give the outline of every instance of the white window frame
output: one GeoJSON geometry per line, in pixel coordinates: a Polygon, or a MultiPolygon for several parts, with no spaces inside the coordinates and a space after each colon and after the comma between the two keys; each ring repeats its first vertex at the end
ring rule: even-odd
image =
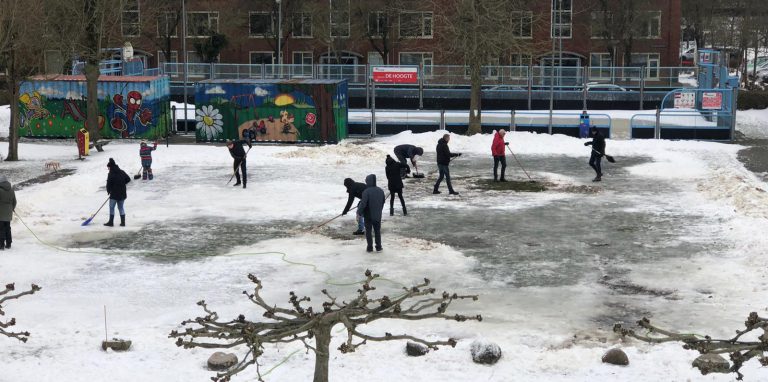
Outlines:
{"type": "MultiPolygon", "coordinates": [[[[277,64],[274,51],[248,51],[249,56],[248,59],[249,65],[250,77],[255,78],[260,78],[262,75],[261,70],[261,66],[256,73],[254,75],[253,69],[255,65],[262,66],[260,64],[254,63],[252,59],[254,54],[263,54],[271,56],[271,65],[273,65],[277,64]]],[[[263,73],[264,78],[269,78],[270,74],[268,73],[263,73]]],[[[270,64],[265,63],[266,65],[270,65],[270,64]]]]}
{"type": "Polygon", "coordinates": [[[123,37],[137,37],[141,35],[141,20],[140,5],[139,0],[127,0],[121,13],[121,33],[123,37]],[[135,23],[130,23],[126,24],[124,17],[126,13],[135,13],[136,17],[135,23]],[[135,1],[136,6],[136,10],[126,10],[127,4],[133,1],[135,1]],[[130,28],[136,28],[136,34],[126,34],[126,25],[130,28]]]}
{"type": "MultiPolygon", "coordinates": [[[[174,29],[171,34],[167,36],[163,34],[161,34],[161,30],[160,25],[161,21],[165,24],[164,28],[167,29],[169,28],[169,19],[176,16],[176,12],[163,12],[158,16],[157,25],[157,37],[165,37],[178,38],[178,31],[182,23],[179,21],[174,29]]],[[[181,18],[181,15],[177,16],[181,18]]]]}
{"type": "Polygon", "coordinates": [[[348,0],[336,0],[331,4],[333,8],[334,7],[338,6],[339,3],[346,3],[346,21],[339,22],[338,20],[334,22],[333,14],[338,14],[341,12],[335,11],[332,7],[331,12],[331,23],[330,27],[331,37],[340,38],[346,38],[350,37],[350,20],[351,16],[350,1],[348,0]],[[344,35],[340,35],[334,34],[334,30],[335,32],[339,26],[343,26],[346,25],[346,32],[344,35]]]}
{"type": "Polygon", "coordinates": [[[250,11],[248,17],[248,38],[270,38],[275,36],[275,18],[273,12],[257,11],[250,11]],[[252,15],[266,15],[270,21],[270,25],[267,32],[258,34],[253,33],[252,24],[252,15]]]}
{"type": "Polygon", "coordinates": [[[528,71],[534,61],[532,55],[524,53],[513,53],[510,55],[511,73],[511,79],[519,79],[528,78],[528,71]],[[518,70],[522,67],[526,67],[526,70],[518,70]]]}
{"type": "Polygon", "coordinates": [[[609,53],[601,52],[590,52],[589,73],[589,79],[604,80],[610,80],[613,75],[612,71],[613,64],[609,53]],[[609,66],[604,66],[603,63],[606,55],[609,62],[609,66]],[[594,61],[595,56],[599,56],[599,61],[597,66],[594,61]],[[597,73],[597,75],[593,75],[593,73],[597,73]],[[592,69],[594,68],[600,68],[598,69],[592,69]]]}
{"type": "Polygon", "coordinates": [[[401,11],[398,16],[398,35],[403,39],[432,39],[434,36],[434,13],[430,11],[401,11]],[[407,36],[403,35],[402,22],[402,18],[404,14],[418,14],[419,18],[418,35],[414,36],[407,36]],[[427,24],[429,24],[429,30],[427,33],[426,29],[427,24]],[[430,23],[426,23],[428,19],[430,23]]]}
{"type": "Polygon", "coordinates": [[[381,55],[378,51],[368,51],[366,56],[366,60],[367,64],[373,66],[381,65],[385,65],[389,64],[387,62],[383,62],[381,55]],[[374,63],[372,62],[371,57],[373,56],[377,57],[377,62],[374,63]]]}
{"type": "Polygon", "coordinates": [[[387,23],[389,22],[387,12],[383,11],[370,11],[368,15],[367,26],[367,31],[370,36],[374,38],[383,38],[383,31],[378,29],[380,25],[379,22],[383,17],[387,23]],[[372,34],[371,21],[371,16],[375,14],[377,26],[376,24],[376,31],[372,34]]]}
{"type": "Polygon", "coordinates": [[[161,65],[165,63],[179,63],[179,52],[176,50],[171,50],[170,55],[172,60],[168,61],[165,56],[164,58],[164,53],[162,50],[158,50],[157,53],[158,60],[158,65],[161,65]]]}
{"type": "MultiPolygon", "coordinates": [[[[606,39],[604,36],[595,34],[596,31],[601,31],[607,27],[603,23],[604,12],[600,11],[596,11],[591,13],[590,38],[593,39],[597,39],[602,40],[606,39]],[[599,30],[595,28],[596,25],[600,25],[601,29],[599,30]]],[[[612,20],[613,16],[612,12],[608,12],[608,17],[612,20]]]]}
{"type": "Polygon", "coordinates": [[[565,39],[571,39],[573,35],[573,0],[562,0],[565,1],[569,1],[570,7],[566,10],[559,10],[556,4],[558,4],[560,0],[551,0],[550,25],[551,25],[550,32],[550,38],[559,38],[555,33],[556,29],[562,33],[563,26],[567,26],[568,30],[567,35],[560,36],[560,38],[565,39]],[[562,23],[563,14],[567,14],[569,18],[569,23],[562,23]],[[556,24],[555,22],[556,18],[562,21],[556,24]],[[559,17],[555,16],[559,13],[559,17]]]}
{"type": "Polygon", "coordinates": [[[512,34],[515,38],[520,39],[532,39],[533,33],[533,11],[515,11],[511,12],[510,19],[513,21],[512,26],[512,34]],[[523,30],[525,23],[522,21],[527,17],[528,19],[528,36],[524,35],[523,30]],[[518,20],[520,23],[518,26],[513,23],[518,20]]]}
{"type": "MultiPolygon", "coordinates": [[[[633,56],[640,55],[645,55],[645,80],[659,80],[660,68],[661,68],[660,63],[661,54],[657,52],[639,52],[630,54],[633,56]],[[650,64],[655,62],[655,66],[650,64]]],[[[629,66],[633,63],[625,63],[625,66],[629,66]]]]}
{"type": "MultiPolygon", "coordinates": [[[[219,31],[219,11],[187,11],[187,19],[188,21],[192,14],[206,14],[208,19],[207,24],[210,29],[213,20],[215,20],[215,27],[216,25],[215,32],[218,33],[219,31]]],[[[195,35],[191,34],[189,30],[192,24],[187,22],[187,38],[206,38],[210,36],[205,36],[195,35]]],[[[250,19],[249,22],[250,25],[250,19]]]]}
{"type": "Polygon", "coordinates": [[[306,12],[298,12],[293,14],[291,19],[292,27],[292,33],[291,38],[303,39],[306,38],[312,38],[314,33],[313,28],[313,17],[312,13],[306,12]],[[297,33],[296,20],[300,20],[301,31],[302,33],[305,25],[305,17],[309,18],[308,22],[309,34],[307,35],[297,33]]]}
{"type": "Polygon", "coordinates": [[[291,67],[293,72],[292,74],[296,77],[300,77],[311,78],[313,74],[314,59],[314,55],[312,51],[293,51],[291,57],[292,61],[292,65],[291,67]],[[296,61],[296,54],[301,55],[300,63],[296,61]],[[307,64],[303,62],[308,55],[310,62],[307,64]]]}
{"type": "Polygon", "coordinates": [[[413,64],[406,64],[402,63],[402,59],[403,55],[421,55],[421,62],[424,69],[422,75],[426,78],[432,78],[433,74],[434,60],[434,53],[430,51],[400,51],[398,57],[398,62],[402,65],[415,65],[413,64]],[[424,64],[426,56],[430,64],[424,64]]]}
{"type": "Polygon", "coordinates": [[[661,33],[662,11],[649,11],[643,13],[643,17],[641,21],[639,36],[640,39],[657,39],[661,38],[661,33]],[[652,29],[653,25],[651,23],[653,19],[657,19],[656,28],[655,32],[652,29]]]}

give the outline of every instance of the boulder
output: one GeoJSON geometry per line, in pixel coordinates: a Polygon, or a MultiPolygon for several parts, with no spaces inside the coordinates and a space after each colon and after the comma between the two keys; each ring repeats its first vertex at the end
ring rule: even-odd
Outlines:
{"type": "Polygon", "coordinates": [[[409,356],[417,357],[418,356],[422,356],[426,354],[429,350],[427,347],[421,344],[409,341],[408,341],[406,345],[406,351],[409,356]]]}
{"type": "Polygon", "coordinates": [[[730,363],[725,358],[718,354],[707,353],[701,355],[694,360],[692,364],[694,368],[695,367],[704,375],[711,373],[716,373],[727,372],[730,367],[730,363]]]}
{"type": "Polygon", "coordinates": [[[609,363],[609,364],[625,366],[629,364],[629,359],[625,352],[618,348],[614,348],[609,350],[603,355],[602,360],[603,363],[609,363]]]}
{"type": "Polygon", "coordinates": [[[237,364],[238,363],[238,359],[236,355],[231,353],[216,352],[210,356],[207,362],[208,366],[210,370],[219,371],[225,370],[237,364]]]}
{"type": "Polygon", "coordinates": [[[471,344],[471,353],[473,361],[480,364],[495,364],[501,357],[502,353],[501,348],[496,343],[477,340],[471,344]]]}

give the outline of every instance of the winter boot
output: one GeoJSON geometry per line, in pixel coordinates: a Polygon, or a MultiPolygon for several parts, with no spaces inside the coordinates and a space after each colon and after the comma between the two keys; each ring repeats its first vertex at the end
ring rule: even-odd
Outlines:
{"type": "Polygon", "coordinates": [[[114,215],[110,215],[109,221],[108,222],[103,225],[106,226],[112,227],[114,224],[114,215]]]}
{"type": "Polygon", "coordinates": [[[600,182],[601,180],[601,176],[597,176],[591,181],[596,182],[600,182]]]}
{"type": "Polygon", "coordinates": [[[5,245],[6,250],[7,249],[10,249],[11,247],[11,242],[7,242],[5,245]]]}
{"type": "Polygon", "coordinates": [[[148,178],[149,180],[153,180],[153,173],[151,169],[149,169],[148,172],[148,178]]]}
{"type": "Polygon", "coordinates": [[[146,169],[145,168],[142,172],[142,180],[148,180],[148,173],[146,169]]]}
{"type": "Polygon", "coordinates": [[[433,194],[438,194],[442,193],[437,189],[434,189],[433,192],[433,194]]]}
{"type": "Polygon", "coordinates": [[[394,208],[390,208],[390,216],[393,216],[394,214],[394,208]]]}
{"type": "Polygon", "coordinates": [[[403,206],[403,215],[406,216],[407,216],[408,212],[407,214],[407,210],[405,206],[403,206]]]}
{"type": "Polygon", "coordinates": [[[354,232],[353,231],[353,235],[363,235],[366,233],[362,230],[358,230],[354,232]]]}
{"type": "Polygon", "coordinates": [[[125,215],[120,215],[120,226],[125,226],[125,215]]]}

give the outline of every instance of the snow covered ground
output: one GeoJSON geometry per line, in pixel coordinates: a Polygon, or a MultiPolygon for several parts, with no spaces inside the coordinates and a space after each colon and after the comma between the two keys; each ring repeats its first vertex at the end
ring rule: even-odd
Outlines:
{"type": "MultiPolygon", "coordinates": [[[[331,285],[359,280],[366,268],[398,283],[409,284],[428,276],[436,288],[481,295],[479,302],[454,305],[451,312],[483,314],[483,322],[462,323],[435,321],[377,323],[366,330],[373,334],[406,332],[432,338],[457,337],[459,344],[415,359],[404,356],[404,343],[371,343],[346,356],[336,351],[345,333],[336,332],[330,364],[332,381],[481,381],[732,381],[727,375],[702,376],[689,364],[697,355],[674,344],[652,346],[619,339],[610,332],[614,322],[630,323],[645,316],[668,328],[725,337],[741,326],[750,310],[766,314],[768,226],[768,185],[746,170],[736,158],[739,145],[673,141],[609,141],[607,150],[619,163],[605,166],[605,181],[593,192],[577,192],[594,186],[586,162],[589,152],[577,138],[509,132],[511,147],[533,177],[565,186],[539,194],[486,191],[472,186],[490,174],[490,135],[453,136],[450,149],[465,154],[451,165],[460,198],[429,193],[435,177],[434,146],[441,133],[406,134],[320,147],[256,146],[249,156],[249,187],[245,190],[227,185],[232,163],[226,148],[215,145],[161,145],[154,154],[155,181],[132,181],[127,192],[127,228],[101,226],[108,216],[103,210],[88,227],[79,226],[105,199],[106,162],[110,156],[132,176],[139,169],[138,144],[115,142],[80,163],[73,142],[21,143],[21,162],[0,162],[0,169],[14,184],[44,174],[43,161],[56,160],[76,174],[18,191],[18,214],[32,231],[14,218],[14,248],[0,254],[0,281],[42,285],[42,292],[8,304],[5,311],[33,335],[27,344],[0,338],[0,381],[205,381],[213,374],[204,367],[211,350],[179,350],[167,336],[183,320],[201,313],[195,303],[203,298],[226,319],[242,312],[254,320],[262,316],[240,293],[250,287],[245,274],[252,272],[263,280],[266,300],[286,304],[289,290],[314,296],[323,288],[350,297],[356,288],[331,285]],[[384,216],[384,253],[366,254],[364,240],[350,235],[354,225],[351,213],[314,232],[312,227],[340,213],[347,198],[341,181],[375,173],[382,185],[384,155],[401,142],[421,145],[428,151],[420,167],[428,173],[427,180],[409,180],[405,187],[410,216],[384,216]],[[505,353],[495,366],[473,365],[468,350],[476,337],[497,342],[505,353]],[[106,304],[110,337],[130,338],[135,344],[129,353],[101,352],[106,304]],[[601,364],[601,355],[611,347],[622,347],[631,358],[628,368],[601,364]],[[315,264],[319,271],[281,261],[282,253],[291,261],[315,264]]],[[[270,373],[268,381],[310,381],[314,357],[300,351],[270,373]]],[[[301,346],[291,344],[266,349],[262,370],[268,370],[301,346]]],[[[743,369],[749,381],[767,380],[768,371],[752,362],[743,369]]],[[[508,177],[520,179],[524,176],[509,156],[508,177]]],[[[234,380],[254,380],[254,369],[234,380]]],[[[382,291],[399,285],[381,282],[382,291]]]]}

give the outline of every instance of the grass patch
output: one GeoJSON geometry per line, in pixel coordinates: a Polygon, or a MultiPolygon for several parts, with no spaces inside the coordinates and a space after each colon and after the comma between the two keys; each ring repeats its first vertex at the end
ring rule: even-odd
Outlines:
{"type": "Polygon", "coordinates": [[[546,186],[543,183],[535,181],[527,181],[509,180],[506,182],[495,182],[489,179],[480,179],[474,183],[474,188],[481,190],[496,191],[534,192],[543,192],[547,190],[546,186]]]}

